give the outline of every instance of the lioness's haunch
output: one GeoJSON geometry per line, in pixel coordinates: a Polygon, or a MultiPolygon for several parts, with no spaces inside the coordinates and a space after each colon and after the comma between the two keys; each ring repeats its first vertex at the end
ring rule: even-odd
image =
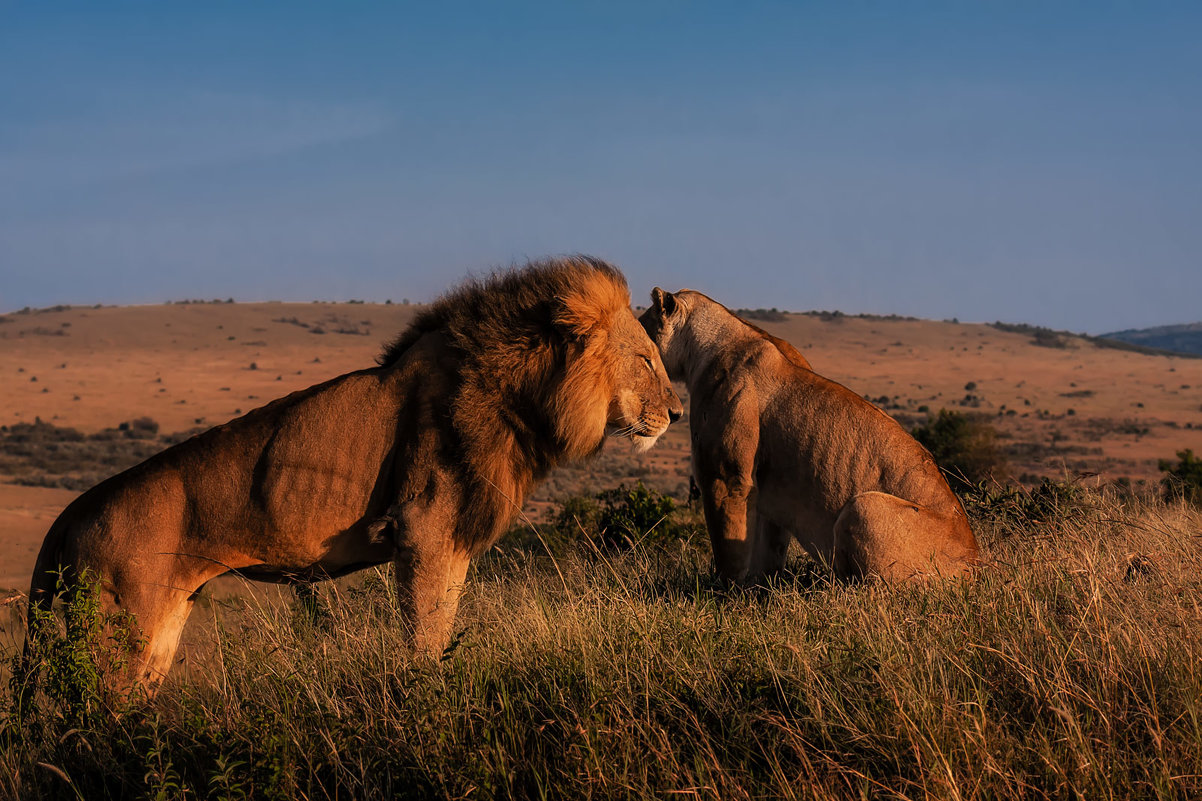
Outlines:
{"type": "Polygon", "coordinates": [[[682,411],[658,354],[631,311],[628,287],[618,269],[596,259],[576,257],[536,264],[465,284],[423,311],[373,368],[354,372],[287,396],[181,443],[94,487],[71,504],[51,527],[39,554],[30,592],[32,633],[36,610],[50,608],[58,569],[70,580],[85,570],[99,579],[104,612],[130,612],[145,643],[115,687],[145,681],[151,688],[166,674],[197,592],[210,579],[230,571],[266,581],[297,582],[332,577],[392,560],[407,628],[417,649],[439,653],[448,640],[469,558],[488,548],[508,526],[533,486],[558,463],[597,452],[609,429],[647,449],[682,411]]]}
{"type": "Polygon", "coordinates": [[[846,388],[814,373],[797,350],[746,322],[701,293],[685,290],[672,294],[656,288],[652,293],[653,305],[640,320],[659,349],[670,378],[683,381],[689,389],[693,472],[702,496],[717,569],[731,581],[759,577],[783,567],[790,536],[843,577],[873,574],[889,578],[961,573],[977,560],[977,545],[963,509],[928,452],[887,415],[846,388]]]}

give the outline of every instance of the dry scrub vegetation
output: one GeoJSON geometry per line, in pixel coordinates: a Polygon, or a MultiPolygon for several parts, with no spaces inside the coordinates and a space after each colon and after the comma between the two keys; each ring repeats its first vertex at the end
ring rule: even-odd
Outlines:
{"type": "Polygon", "coordinates": [[[18,423],[11,426],[0,425],[0,473],[12,483],[28,486],[53,487],[83,491],[105,479],[141,462],[168,446],[184,440],[199,429],[167,435],[159,435],[159,423],[148,417],[141,417],[95,433],[85,434],[73,428],[57,426],[39,419],[32,423],[18,423]]]}
{"type": "Polygon", "coordinates": [[[7,797],[234,798],[669,798],[1186,798],[1202,794],[1202,515],[1183,504],[1116,491],[1050,485],[1034,494],[978,489],[969,506],[989,559],[976,579],[926,587],[834,584],[801,559],[767,588],[729,590],[712,583],[703,535],[603,544],[585,537],[553,559],[537,546],[497,548],[474,568],[458,621],[460,632],[439,663],[411,659],[401,646],[394,601],[385,571],[369,571],[352,582],[326,585],[304,602],[248,598],[211,604],[210,654],[174,676],[156,702],[112,713],[89,688],[86,664],[21,720],[11,699],[0,722],[0,794],[7,797]]]}

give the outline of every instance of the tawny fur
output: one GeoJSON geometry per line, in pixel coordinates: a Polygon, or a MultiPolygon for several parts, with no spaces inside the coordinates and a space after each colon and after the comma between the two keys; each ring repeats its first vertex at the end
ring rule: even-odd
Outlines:
{"type": "Polygon", "coordinates": [[[928,452],[887,415],[846,388],[811,371],[808,362],[792,346],[756,328],[701,293],[685,290],[672,294],[655,289],[652,306],[640,319],[660,351],[670,377],[688,385],[694,480],[701,492],[718,572],[729,580],[754,580],[782,569],[790,536],[842,577],[875,575],[891,579],[964,573],[977,559],[978,548],[964,511],[928,452]]]}
{"type": "Polygon", "coordinates": [[[505,531],[534,485],[557,464],[597,452],[609,427],[647,448],[682,411],[656,350],[630,310],[628,288],[619,270],[597,259],[575,257],[530,265],[467,284],[436,301],[382,356],[378,367],[351,373],[282,398],[163,452],[83,493],[53,524],[39,554],[30,590],[31,616],[52,604],[57,570],[73,580],[85,569],[100,580],[104,611],[131,613],[146,644],[114,686],[154,686],[167,673],[196,594],[207,581],[228,571],[270,582],[308,582],[392,561],[404,612],[402,623],[417,649],[438,654],[447,642],[469,559],[487,548],[505,531]]]}

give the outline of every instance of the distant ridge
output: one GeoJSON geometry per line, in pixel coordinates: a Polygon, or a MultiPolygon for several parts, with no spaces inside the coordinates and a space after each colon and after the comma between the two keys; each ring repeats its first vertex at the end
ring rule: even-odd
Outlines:
{"type": "Polygon", "coordinates": [[[1144,329],[1130,329],[1104,334],[1102,337],[1151,348],[1185,354],[1202,355],[1202,321],[1193,323],[1153,327],[1144,329]]]}
{"type": "Polygon", "coordinates": [[[1032,344],[1053,348],[1067,348],[1069,339],[1078,339],[1102,348],[1107,348],[1157,356],[1174,356],[1188,358],[1202,358],[1202,349],[1194,351],[1176,350],[1153,346],[1118,338],[1112,334],[1093,336],[1026,324],[1015,324],[998,321],[990,324],[994,328],[1012,333],[1032,335],[1032,344]]]}

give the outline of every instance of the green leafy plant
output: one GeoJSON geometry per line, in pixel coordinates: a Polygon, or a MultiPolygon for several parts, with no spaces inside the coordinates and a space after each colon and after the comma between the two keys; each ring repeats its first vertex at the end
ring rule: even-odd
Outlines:
{"type": "Polygon", "coordinates": [[[1043,478],[1036,487],[1028,488],[989,481],[979,481],[967,486],[960,492],[966,511],[974,521],[988,522],[1009,533],[1020,531],[1034,533],[1054,522],[1070,519],[1081,520],[1083,514],[1090,512],[1089,495],[1079,484],[1053,481],[1043,478]]]}
{"type": "Polygon", "coordinates": [[[588,495],[575,495],[564,499],[549,525],[518,527],[509,532],[502,541],[502,547],[514,547],[525,550],[544,550],[557,557],[566,553],[574,543],[585,539],[603,550],[625,550],[634,544],[657,545],[691,539],[700,523],[687,508],[679,506],[673,498],[647,487],[640,480],[633,488],[622,484],[615,488],[588,495]]]}
{"type": "Polygon", "coordinates": [[[596,537],[604,547],[620,549],[645,539],[654,542],[679,538],[681,532],[672,519],[677,505],[672,498],[648,488],[640,481],[630,490],[623,484],[616,488],[602,492],[596,496],[601,505],[596,521],[596,537]]]}
{"type": "Polygon", "coordinates": [[[131,656],[144,646],[132,615],[124,612],[108,613],[101,608],[100,583],[85,570],[69,587],[60,573],[55,592],[64,598],[61,621],[53,610],[33,608],[27,652],[13,657],[10,683],[14,702],[23,713],[30,714],[36,710],[48,712],[51,719],[78,726],[94,721],[96,716],[128,703],[137,693],[131,692],[124,698],[115,698],[107,691],[105,677],[127,669],[131,656]]]}

